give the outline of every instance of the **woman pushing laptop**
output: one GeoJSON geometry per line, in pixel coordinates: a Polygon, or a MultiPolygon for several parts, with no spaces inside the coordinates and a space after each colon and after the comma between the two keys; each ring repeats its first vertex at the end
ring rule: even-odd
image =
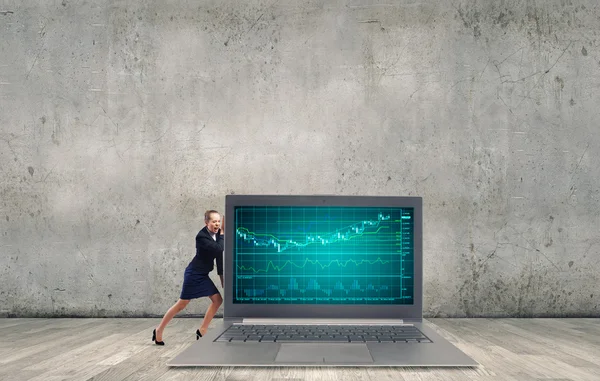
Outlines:
{"type": "Polygon", "coordinates": [[[211,302],[206,312],[200,328],[196,330],[196,340],[205,334],[212,319],[223,301],[218,289],[208,275],[214,268],[216,260],[217,270],[223,288],[223,263],[224,237],[223,230],[224,224],[220,214],[214,210],[207,210],[204,215],[205,227],[199,231],[196,237],[196,254],[185,270],[183,284],[180,298],[165,314],[160,324],[153,332],[152,339],[156,345],[164,345],[162,338],[163,331],[172,318],[189,304],[190,300],[208,296],[211,302]]]}

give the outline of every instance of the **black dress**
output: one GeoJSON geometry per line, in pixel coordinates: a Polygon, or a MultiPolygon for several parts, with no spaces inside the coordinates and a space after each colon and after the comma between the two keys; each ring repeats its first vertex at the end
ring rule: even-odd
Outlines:
{"type": "Polygon", "coordinates": [[[180,299],[187,300],[213,295],[219,293],[218,289],[208,275],[214,268],[214,263],[216,260],[218,276],[223,274],[223,237],[219,232],[214,239],[205,226],[196,236],[196,255],[185,269],[184,278],[180,299]]]}

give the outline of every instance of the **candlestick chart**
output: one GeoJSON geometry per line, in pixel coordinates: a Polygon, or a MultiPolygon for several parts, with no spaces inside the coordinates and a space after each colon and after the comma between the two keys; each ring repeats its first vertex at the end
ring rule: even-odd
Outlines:
{"type": "Polygon", "coordinates": [[[414,255],[413,250],[413,212],[412,208],[360,207],[338,207],[251,206],[235,208],[235,228],[233,266],[235,272],[234,291],[234,303],[303,304],[409,304],[413,302],[414,255]]]}

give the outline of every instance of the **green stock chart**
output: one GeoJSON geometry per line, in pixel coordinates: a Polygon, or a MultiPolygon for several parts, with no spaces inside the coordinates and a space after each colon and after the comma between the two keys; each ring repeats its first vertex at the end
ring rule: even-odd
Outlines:
{"type": "Polygon", "coordinates": [[[412,304],[414,283],[413,208],[369,207],[244,206],[235,208],[235,235],[233,265],[235,271],[234,294],[234,303],[293,304],[412,304]]]}

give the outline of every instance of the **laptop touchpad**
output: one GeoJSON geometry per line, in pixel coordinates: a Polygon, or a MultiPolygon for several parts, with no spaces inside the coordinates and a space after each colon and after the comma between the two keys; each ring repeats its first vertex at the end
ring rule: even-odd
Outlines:
{"type": "Polygon", "coordinates": [[[368,349],[366,344],[329,344],[295,343],[293,344],[282,344],[275,359],[275,363],[346,363],[351,364],[372,363],[373,359],[368,349]]]}

